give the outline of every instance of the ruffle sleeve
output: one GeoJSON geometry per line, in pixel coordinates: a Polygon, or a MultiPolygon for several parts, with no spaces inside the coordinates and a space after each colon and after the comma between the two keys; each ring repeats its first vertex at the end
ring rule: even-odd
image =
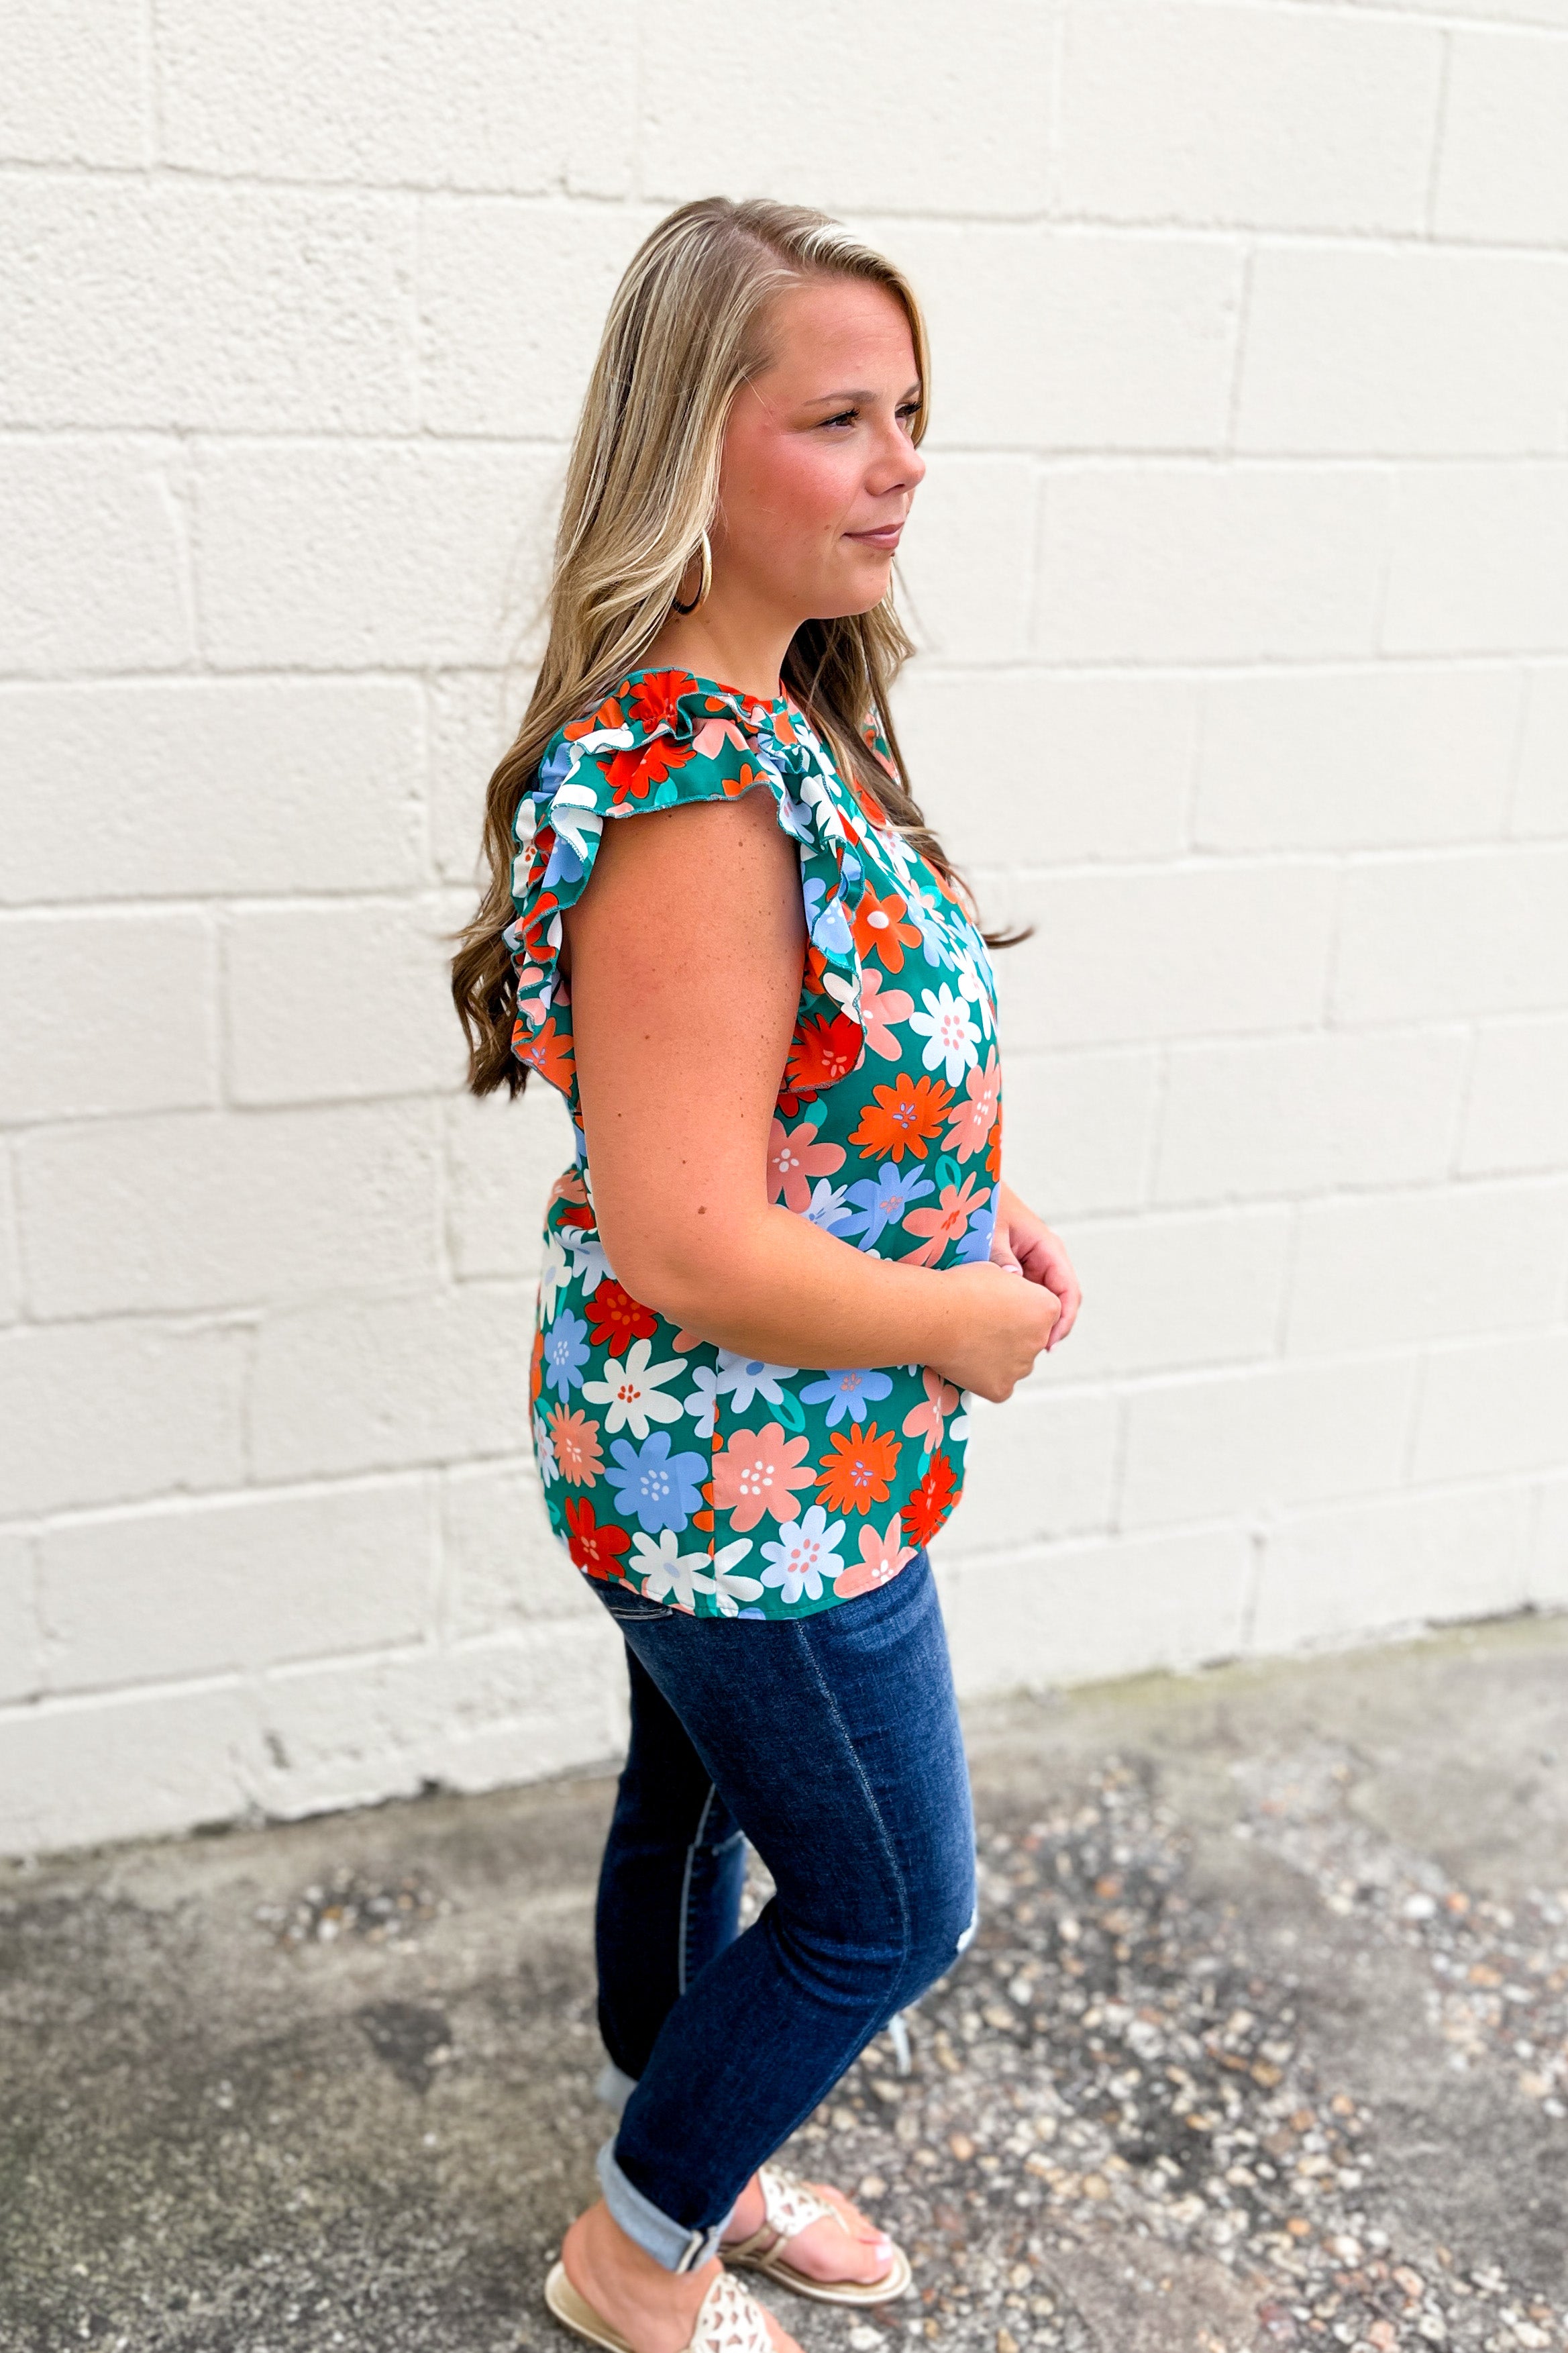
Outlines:
{"type": "Polygon", "coordinates": [[[800,1007],[779,1102],[791,1110],[846,1076],[862,1060],[861,969],[852,919],[864,872],[835,798],[836,775],[826,750],[793,704],[760,702],[678,671],[634,674],[589,717],[570,723],[551,740],[516,815],[512,887],[515,917],[505,936],[518,978],[513,1053],[576,1102],[568,987],[559,966],[563,915],[586,888],[605,823],[689,803],[733,797],[764,782],[774,797],[778,824],[797,843],[807,939],[800,1007]]]}

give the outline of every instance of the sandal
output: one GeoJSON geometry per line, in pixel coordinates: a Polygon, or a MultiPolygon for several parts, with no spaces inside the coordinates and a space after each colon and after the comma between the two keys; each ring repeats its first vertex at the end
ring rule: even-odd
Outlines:
{"type": "Polygon", "coordinates": [[[815,2221],[829,2215],[848,2232],[837,2209],[797,2177],[780,2168],[763,2165],[758,2176],[764,2200],[765,2219],[761,2228],[741,2242],[721,2243],[720,2253],[723,2262],[750,2267],[806,2298],[847,2306],[876,2306],[903,2295],[913,2282],[908,2256],[895,2243],[890,2269],[876,2281],[847,2280],[830,2282],[815,2279],[789,2263],[783,2251],[786,2242],[815,2221]]]}
{"type": "MultiPolygon", "coordinates": [[[[722,2269],[715,2277],[699,2310],[693,2332],[684,2353],[773,2353],[773,2342],[763,2308],[742,2284],[722,2269]]],[[[566,2327],[606,2353],[636,2353],[628,2341],[597,2314],[570,2282],[563,2263],[557,2260],[547,2277],[543,2295],[552,2315],[566,2327]]]]}

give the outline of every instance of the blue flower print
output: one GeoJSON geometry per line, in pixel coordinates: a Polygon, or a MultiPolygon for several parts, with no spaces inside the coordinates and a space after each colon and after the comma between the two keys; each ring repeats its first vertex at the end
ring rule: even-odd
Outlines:
{"type": "Polygon", "coordinates": [[[644,1531],[685,1530],[692,1514],[701,1506],[701,1484],[710,1469],[707,1456],[690,1452],[671,1456],[669,1431],[660,1429],[651,1433],[640,1447],[625,1438],[614,1441],[610,1451],[616,1467],[605,1472],[618,1513],[634,1516],[644,1531]]]}
{"type": "Polygon", "coordinates": [[[572,1309],[563,1309],[545,1331],[543,1338],[543,1359],[546,1379],[563,1399],[572,1388],[581,1387],[590,1354],[586,1322],[572,1309]]]}
{"type": "Polygon", "coordinates": [[[909,1206],[934,1189],[930,1177],[912,1164],[907,1170],[889,1161],[879,1168],[875,1180],[865,1179],[849,1187],[849,1198],[858,1212],[847,1222],[844,1233],[856,1238],[861,1250],[871,1250],[886,1227],[900,1225],[909,1206]]]}
{"type": "Polygon", "coordinates": [[[782,1402],[784,1383],[794,1378],[798,1367],[742,1357],[736,1353],[721,1348],[718,1352],[718,1392],[729,1398],[731,1408],[737,1414],[746,1413],[757,1397],[775,1406],[782,1402]]]}
{"type": "Polygon", "coordinates": [[[826,896],[826,885],[817,878],[808,878],[802,882],[806,919],[813,943],[826,955],[850,953],[853,944],[851,932],[845,914],[841,892],[835,890],[831,896],[826,896]]]}
{"type": "Polygon", "coordinates": [[[711,1440],[715,1430],[715,1416],[720,1386],[717,1366],[699,1365],[693,1375],[693,1387],[682,1400],[683,1410],[694,1419],[694,1435],[711,1440]]]}
{"type": "Polygon", "coordinates": [[[994,1189],[986,1200],[971,1214],[965,1232],[955,1246],[955,1261],[959,1263],[974,1263],[989,1259],[996,1219],[994,1189]]]}
{"type": "Polygon", "coordinates": [[[847,1415],[854,1422],[865,1419],[868,1404],[889,1396],[892,1384],[887,1373],[878,1368],[834,1368],[826,1371],[822,1379],[799,1392],[802,1403],[826,1403],[826,1423],[830,1428],[847,1415]]]}

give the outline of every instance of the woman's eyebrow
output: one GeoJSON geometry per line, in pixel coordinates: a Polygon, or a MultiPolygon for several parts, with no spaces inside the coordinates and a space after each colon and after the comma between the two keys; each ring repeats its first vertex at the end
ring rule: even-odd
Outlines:
{"type": "MultiPolygon", "coordinates": [[[[811,406],[828,403],[866,403],[874,401],[878,396],[874,389],[858,388],[808,396],[805,405],[811,406]]],[[[918,397],[921,389],[918,378],[909,386],[901,396],[905,400],[918,397]]]]}

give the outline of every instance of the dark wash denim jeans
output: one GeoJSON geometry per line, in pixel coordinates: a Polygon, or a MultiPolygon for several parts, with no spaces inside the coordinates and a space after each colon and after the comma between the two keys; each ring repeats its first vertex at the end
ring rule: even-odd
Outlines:
{"type": "Polygon", "coordinates": [[[614,1586],[595,1585],[626,1637],[631,1687],[632,1736],[602,1866],[596,1921],[600,2025],[615,2080],[629,2086],[617,2133],[599,2152],[598,2169],[611,2213],[667,2270],[686,2271],[709,2260],[746,2180],[802,2124],[872,2037],[948,1969],[975,1924],[974,1823],[943,1625],[931,1567],[923,1547],[890,1583],[803,1620],[699,1619],[614,1586]],[[747,1837],[770,1868],[778,1891],[745,1934],[736,1935],[747,1837]]]}

